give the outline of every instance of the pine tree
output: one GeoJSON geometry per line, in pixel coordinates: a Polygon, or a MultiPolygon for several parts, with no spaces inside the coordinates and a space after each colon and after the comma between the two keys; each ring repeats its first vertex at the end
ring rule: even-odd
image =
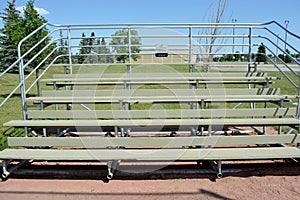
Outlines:
{"type": "Polygon", "coordinates": [[[82,33],[82,38],[79,44],[80,47],[79,52],[78,63],[80,64],[84,63],[85,60],[87,56],[85,55],[88,54],[88,40],[85,35],[85,33],[82,33]]]}
{"type": "Polygon", "coordinates": [[[258,50],[255,61],[259,63],[262,62],[264,62],[265,64],[266,60],[266,49],[264,45],[260,45],[258,49],[258,50]]]}
{"type": "MultiPolygon", "coordinates": [[[[67,40],[66,42],[63,38],[63,33],[61,29],[60,31],[60,38],[58,42],[59,50],[58,48],[56,56],[65,55],[67,55],[68,52],[67,47],[67,40]]],[[[58,61],[58,63],[60,63],[64,64],[68,62],[68,58],[65,56],[61,57],[60,57],[58,61]]]]}
{"type": "MultiPolygon", "coordinates": [[[[47,23],[47,20],[43,17],[38,14],[34,7],[34,0],[30,0],[26,5],[25,9],[24,10],[24,18],[23,16],[22,24],[24,28],[24,35],[28,35],[35,30],[41,26],[45,23],[47,23]]],[[[33,45],[34,44],[41,40],[48,35],[49,31],[45,26],[43,29],[42,29],[27,40],[25,42],[22,46],[21,51],[23,54],[29,50],[33,45]]],[[[25,58],[25,62],[32,58],[34,56],[48,44],[50,40],[50,38],[48,38],[45,40],[36,48],[25,58]]],[[[45,51],[40,55],[31,63],[30,64],[29,68],[33,69],[37,67],[42,61],[50,51],[51,47],[46,51],[45,51]]],[[[54,47],[53,45],[52,48],[54,47]]]]}
{"type": "Polygon", "coordinates": [[[98,62],[101,63],[113,63],[113,58],[110,54],[110,51],[108,47],[107,46],[106,42],[104,38],[100,39],[102,40],[98,39],[97,42],[98,49],[97,47],[97,53],[101,55],[98,56],[98,62]]]}
{"type": "Polygon", "coordinates": [[[97,45],[95,37],[96,37],[95,33],[93,32],[92,32],[88,40],[88,46],[89,46],[87,50],[89,55],[88,58],[88,63],[97,63],[97,55],[96,48],[95,46],[97,45]]]}
{"type": "MultiPolygon", "coordinates": [[[[17,47],[18,43],[21,39],[23,36],[20,25],[19,24],[21,20],[20,13],[17,9],[16,11],[15,4],[16,0],[12,0],[11,2],[7,2],[8,6],[3,10],[5,11],[0,13],[1,17],[2,18],[4,27],[0,30],[0,71],[3,71],[9,67],[12,63],[16,61],[18,56],[17,51],[17,47]]],[[[16,71],[18,70],[17,66],[10,71],[16,71]]]]}
{"type": "MultiPolygon", "coordinates": [[[[1,18],[3,19],[4,25],[3,29],[1,31],[1,43],[0,41],[1,49],[0,47],[1,66],[4,66],[2,70],[5,69],[13,63],[17,58],[17,52],[18,42],[26,36],[47,22],[43,17],[38,14],[34,7],[34,0],[30,0],[26,5],[23,18],[20,16],[20,12],[15,8],[15,4],[16,0],[12,0],[11,2],[8,2],[8,7],[1,14],[1,18]]],[[[23,54],[29,50],[43,38],[48,35],[48,28],[44,28],[24,42],[21,47],[21,53],[23,54]]],[[[39,65],[50,51],[50,49],[56,47],[53,44],[51,47],[42,53],[27,66],[25,70],[29,71],[39,65]]],[[[50,38],[47,38],[36,48],[24,58],[24,63],[30,60],[41,50],[48,44],[49,44],[50,38]]]]}

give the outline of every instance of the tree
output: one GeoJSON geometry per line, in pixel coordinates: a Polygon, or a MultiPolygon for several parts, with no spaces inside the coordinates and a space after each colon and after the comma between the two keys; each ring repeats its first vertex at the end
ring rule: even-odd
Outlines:
{"type": "Polygon", "coordinates": [[[87,54],[89,54],[88,50],[88,46],[87,48],[89,42],[85,35],[85,33],[82,33],[82,38],[79,44],[80,48],[79,53],[78,63],[80,64],[84,63],[85,60],[87,56],[87,54]]]}
{"type": "Polygon", "coordinates": [[[97,63],[97,55],[96,55],[97,53],[95,49],[97,48],[94,46],[98,45],[95,43],[97,42],[95,36],[96,38],[96,36],[94,32],[93,31],[88,39],[88,46],[89,46],[87,50],[88,54],[89,54],[88,59],[88,63],[97,63]]]}
{"type": "MultiPolygon", "coordinates": [[[[216,54],[221,50],[222,46],[214,46],[216,43],[221,44],[225,43],[225,39],[218,38],[215,36],[220,35],[224,32],[224,29],[220,28],[217,24],[216,26],[212,26],[211,28],[205,28],[198,34],[204,35],[208,35],[211,37],[206,37],[199,40],[200,45],[201,44],[205,44],[206,45],[201,47],[200,52],[205,52],[203,53],[207,54],[206,59],[208,63],[212,62],[213,60],[214,54],[216,54]]],[[[207,21],[209,23],[223,23],[225,20],[225,11],[227,4],[227,0],[216,0],[211,4],[210,13],[204,16],[206,16],[203,21],[207,21]],[[215,7],[215,3],[217,3],[216,9],[213,7],[215,7]]]]}
{"type": "MultiPolygon", "coordinates": [[[[43,50],[49,43],[50,41],[50,37],[47,37],[45,40],[41,41],[49,34],[49,30],[45,27],[44,27],[31,37],[26,40],[21,47],[21,51],[23,55],[25,53],[27,52],[36,44],[40,41],[42,42],[32,51],[24,58],[24,63],[28,62],[30,60],[40,52],[42,51],[29,65],[27,68],[28,71],[37,68],[36,71],[36,79],[40,78],[39,77],[39,73],[40,69],[44,66],[45,63],[42,63],[44,59],[48,56],[51,51],[56,45],[54,44],[50,45],[47,49],[43,50]],[[36,67],[41,66],[38,68],[36,67]]],[[[35,6],[34,5],[35,1],[34,0],[30,0],[26,5],[24,11],[24,16],[22,22],[21,20],[21,25],[24,29],[24,36],[28,35],[40,27],[48,21],[43,17],[35,10],[35,6]]],[[[37,82],[38,97],[41,93],[39,82],[37,82]]]]}
{"type": "MultiPolygon", "coordinates": [[[[61,29],[60,31],[60,35],[59,33],[60,38],[57,45],[58,45],[59,49],[58,48],[56,56],[65,55],[67,55],[68,51],[67,46],[67,41],[65,41],[63,37],[63,33],[61,29]]],[[[68,58],[65,56],[61,57],[56,61],[59,63],[64,64],[68,62],[68,58]]]]}
{"type": "Polygon", "coordinates": [[[97,54],[99,54],[98,57],[98,62],[101,63],[113,63],[113,58],[110,54],[110,50],[107,46],[105,39],[103,37],[100,41],[100,37],[97,41],[97,45],[98,47],[96,49],[97,54]]]}
{"type": "MultiPolygon", "coordinates": [[[[282,59],[285,63],[291,63],[292,61],[290,57],[286,55],[282,54],[279,54],[278,57],[282,59]]],[[[287,49],[286,48],[286,53],[290,55],[290,51],[287,49]]]]}
{"type": "MultiPolygon", "coordinates": [[[[16,0],[12,0],[11,2],[7,2],[8,6],[3,10],[5,11],[0,13],[0,14],[3,21],[3,27],[0,31],[0,71],[3,71],[9,67],[12,63],[16,61],[18,56],[17,51],[17,47],[18,43],[22,38],[23,36],[22,31],[23,33],[22,28],[20,25],[21,18],[20,16],[20,12],[15,8],[15,4],[16,0]]],[[[17,71],[17,66],[10,71],[17,71]]]]}
{"type": "MultiPolygon", "coordinates": [[[[1,17],[4,23],[4,27],[1,33],[1,51],[2,51],[1,55],[2,61],[4,65],[8,66],[17,59],[17,52],[18,42],[26,36],[47,22],[43,17],[38,14],[34,7],[34,0],[30,0],[26,5],[23,18],[20,16],[20,12],[15,8],[15,1],[17,0],[12,0],[12,2],[8,2],[8,7],[1,13],[1,17]]],[[[30,49],[49,33],[48,29],[45,27],[38,32],[23,43],[21,47],[21,53],[23,54],[30,49]]],[[[31,59],[34,56],[48,44],[49,44],[50,38],[47,38],[36,48],[24,58],[24,63],[31,59]]],[[[29,70],[37,67],[49,52],[49,51],[45,51],[32,61],[30,65],[25,69],[29,70]]],[[[52,48],[56,46],[54,45],[52,48]]]]}
{"type": "MultiPolygon", "coordinates": [[[[47,23],[46,19],[39,15],[34,6],[34,0],[30,0],[26,5],[24,11],[24,16],[22,17],[20,16],[20,12],[16,10],[15,5],[16,0],[12,0],[11,2],[8,2],[8,6],[1,15],[4,23],[4,27],[1,33],[1,54],[0,52],[1,60],[1,66],[3,63],[5,69],[13,63],[17,58],[17,50],[18,44],[20,40],[34,31],[45,23],[47,23]]],[[[28,64],[25,69],[25,71],[29,71],[36,68],[36,80],[39,76],[39,68],[43,66],[43,62],[50,52],[57,45],[53,44],[48,46],[51,38],[47,37],[49,33],[48,28],[44,27],[39,30],[39,31],[29,38],[22,44],[21,49],[21,54],[23,55],[31,49],[31,51],[24,59],[24,63],[28,64]],[[31,48],[38,43],[40,44],[33,49],[31,48]]],[[[40,93],[39,81],[37,84],[38,92],[38,96],[40,93]]]]}
{"type": "MultiPolygon", "coordinates": [[[[122,54],[116,56],[116,61],[119,62],[126,62],[129,58],[129,50],[128,46],[129,42],[128,37],[129,34],[128,29],[124,29],[117,31],[112,35],[113,37],[111,43],[110,41],[110,45],[115,45],[112,47],[113,53],[122,54]]],[[[141,40],[138,36],[138,34],[136,30],[130,30],[130,35],[134,37],[131,37],[130,45],[141,45],[141,40]]],[[[140,52],[140,47],[138,46],[131,46],[131,54],[132,52],[131,58],[135,61],[141,56],[137,55],[135,54],[140,52]]]]}
{"type": "MultiPolygon", "coordinates": [[[[24,16],[22,21],[22,25],[24,28],[24,36],[28,35],[41,26],[46,23],[47,23],[47,20],[43,17],[35,10],[34,5],[34,0],[30,0],[26,5],[26,6],[24,10],[24,16]]],[[[27,40],[24,43],[21,48],[21,51],[23,54],[29,50],[35,44],[39,41],[40,41],[49,34],[49,30],[45,27],[44,28],[40,30],[35,34],[27,40]]],[[[31,69],[37,67],[42,61],[49,53],[51,48],[55,47],[55,45],[52,45],[49,49],[45,51],[34,60],[29,66],[31,69]]],[[[25,62],[32,58],[34,56],[46,46],[49,44],[50,40],[49,36],[47,39],[43,41],[40,45],[25,58],[25,62]]]]}
{"type": "Polygon", "coordinates": [[[239,51],[236,51],[234,57],[234,61],[240,61],[242,56],[239,51]]]}
{"type": "Polygon", "coordinates": [[[99,39],[96,39],[96,36],[94,32],[92,32],[90,36],[91,37],[86,37],[85,33],[82,33],[82,38],[79,45],[80,47],[79,53],[80,57],[79,58],[79,62],[80,64],[85,63],[98,63],[98,48],[97,46],[99,42],[99,39]]]}
{"type": "Polygon", "coordinates": [[[232,61],[233,59],[233,55],[231,54],[225,54],[224,56],[223,54],[224,61],[232,61]]]}
{"type": "Polygon", "coordinates": [[[264,64],[267,60],[266,59],[266,49],[264,45],[260,45],[258,48],[258,50],[255,61],[258,63],[263,62],[264,64]]]}

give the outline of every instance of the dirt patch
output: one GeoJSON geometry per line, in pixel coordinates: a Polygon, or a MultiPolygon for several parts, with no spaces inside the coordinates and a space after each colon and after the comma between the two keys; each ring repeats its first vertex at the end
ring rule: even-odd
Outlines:
{"type": "Polygon", "coordinates": [[[89,199],[140,199],[146,200],[149,199],[236,199],[299,199],[300,195],[299,189],[300,185],[300,176],[290,176],[284,177],[266,176],[264,177],[250,177],[246,178],[230,177],[223,178],[213,182],[208,179],[183,179],[161,180],[115,180],[107,184],[100,181],[90,180],[29,180],[11,179],[4,183],[0,183],[0,199],[6,199],[22,200],[24,199],[41,200],[51,200],[62,199],[66,200],[89,199]]]}
{"type": "MultiPolygon", "coordinates": [[[[224,164],[224,171],[228,171],[222,179],[213,179],[214,175],[210,173],[197,175],[187,171],[183,174],[160,176],[149,178],[134,177],[128,178],[116,174],[115,178],[108,183],[103,182],[98,176],[103,169],[97,172],[95,168],[101,168],[101,165],[62,165],[52,164],[54,173],[42,176],[44,169],[49,169],[49,165],[36,165],[35,167],[27,169],[27,176],[30,171],[38,172],[40,169],[40,174],[30,178],[22,176],[20,171],[18,176],[13,177],[7,181],[0,183],[0,199],[8,199],[21,200],[25,199],[34,200],[61,200],[59,199],[69,200],[86,199],[84,200],[103,199],[108,199],[113,200],[118,199],[144,199],[142,200],[154,199],[239,199],[300,199],[300,167],[298,163],[290,163],[275,161],[262,162],[229,162],[224,164]],[[73,170],[75,171],[65,176],[63,174],[64,170],[73,170]],[[82,180],[78,180],[82,171],[82,180]],[[77,172],[77,178],[74,178],[77,172]],[[83,173],[90,174],[88,176],[83,173]],[[235,171],[237,169],[242,171],[235,171]]],[[[183,168],[196,169],[195,165],[184,165],[183,168]]],[[[171,170],[178,169],[178,166],[169,166],[166,170],[171,170]]]]}

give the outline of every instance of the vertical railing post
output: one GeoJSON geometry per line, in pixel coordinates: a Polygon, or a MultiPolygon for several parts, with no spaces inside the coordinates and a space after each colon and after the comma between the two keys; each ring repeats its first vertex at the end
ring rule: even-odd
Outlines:
{"type": "Polygon", "coordinates": [[[192,26],[190,26],[189,29],[189,71],[190,73],[194,72],[194,65],[192,63],[192,54],[193,56],[192,51],[192,41],[193,43],[192,39],[193,41],[192,34],[192,26]]]}
{"type": "Polygon", "coordinates": [[[68,48],[69,64],[69,73],[71,74],[73,73],[72,64],[72,54],[71,39],[71,32],[70,27],[67,28],[68,36],[68,48]]]}
{"type": "MultiPolygon", "coordinates": [[[[21,53],[21,49],[19,45],[18,51],[18,55],[19,61],[20,59],[18,66],[19,64],[19,77],[21,85],[20,86],[21,99],[22,109],[22,114],[23,120],[27,120],[27,112],[26,95],[25,81],[24,68],[24,64],[23,59],[21,53]]],[[[28,137],[28,129],[26,126],[24,129],[25,137],[28,137]]]]}
{"type": "MultiPolygon", "coordinates": [[[[131,41],[131,28],[132,27],[128,26],[128,58],[129,56],[128,61],[129,63],[127,67],[127,72],[130,73],[132,72],[132,56],[131,41]]],[[[131,86],[130,81],[127,82],[129,82],[128,87],[128,89],[132,89],[132,84],[131,86]]],[[[128,105],[127,109],[130,110],[131,110],[131,105],[129,102],[128,105]]],[[[126,132],[128,132],[127,130],[126,132]]]]}
{"type": "Polygon", "coordinates": [[[298,89],[297,87],[298,93],[298,98],[297,113],[296,118],[300,119],[300,78],[298,75],[298,89]]]}
{"type": "MultiPolygon", "coordinates": [[[[69,65],[69,74],[73,74],[72,61],[72,54],[71,39],[71,31],[69,25],[67,28],[67,35],[68,45],[68,49],[69,65]]],[[[68,104],[66,107],[67,110],[71,110],[72,107],[71,104],[68,104]]],[[[73,90],[73,86],[70,86],[70,90],[73,90]]],[[[66,86],[66,90],[68,90],[68,86],[66,86]]]]}
{"type": "Polygon", "coordinates": [[[128,67],[127,70],[128,73],[131,73],[132,71],[132,65],[131,67],[132,61],[132,56],[131,41],[131,29],[129,25],[128,27],[128,61],[129,63],[127,67],[128,67]]]}
{"type": "Polygon", "coordinates": [[[249,30],[249,36],[247,37],[249,37],[248,52],[248,59],[249,65],[252,61],[252,27],[250,27],[249,30]]]}
{"type": "Polygon", "coordinates": [[[249,33],[248,38],[249,36],[248,51],[248,59],[247,57],[248,63],[248,72],[250,72],[252,68],[253,70],[253,67],[255,72],[256,70],[256,66],[252,67],[251,65],[252,59],[252,27],[249,28],[249,33]]]}

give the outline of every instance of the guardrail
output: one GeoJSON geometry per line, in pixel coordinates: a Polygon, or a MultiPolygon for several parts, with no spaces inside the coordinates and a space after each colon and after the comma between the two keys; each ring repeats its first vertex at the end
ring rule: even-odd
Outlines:
{"type": "MultiPolygon", "coordinates": [[[[182,24],[175,23],[147,24],[102,24],[80,25],[66,25],[44,24],[19,42],[18,49],[18,58],[13,64],[0,74],[0,78],[7,74],[9,70],[18,64],[19,70],[20,82],[0,104],[0,107],[4,105],[15,92],[20,88],[22,101],[23,117],[25,120],[27,107],[25,99],[27,95],[49,69],[60,58],[66,58],[67,62],[63,63],[68,67],[69,73],[72,73],[73,65],[77,64],[84,65],[88,65],[92,63],[99,65],[106,65],[111,64],[126,65],[128,68],[128,72],[131,72],[131,66],[137,64],[185,64],[189,66],[189,72],[193,72],[196,65],[200,65],[204,63],[212,64],[214,58],[219,57],[230,56],[234,60],[238,57],[248,64],[248,70],[252,68],[253,62],[252,55],[256,53],[254,48],[262,44],[268,52],[265,56],[291,83],[298,91],[300,97],[300,75],[287,63],[277,55],[281,53],[290,58],[295,63],[300,66],[300,62],[285,50],[285,46],[299,55],[300,36],[293,33],[275,21],[264,23],[204,23],[182,24]],[[22,54],[21,51],[23,43],[31,37],[39,33],[37,32],[46,26],[49,30],[49,34],[40,41],[32,46],[28,51],[22,54]],[[30,73],[25,76],[24,72],[32,62],[40,56],[52,44],[57,44],[50,52],[30,73]],[[25,63],[23,59],[38,47],[46,38],[52,38],[49,44],[44,47],[25,63]],[[34,82],[27,87],[26,82],[36,71],[42,67],[45,69],[34,82]],[[110,62],[93,61],[93,59],[86,59],[86,62],[78,63],[79,57],[88,58],[92,58],[111,57],[110,62]],[[281,63],[298,78],[296,83],[287,73],[280,69],[278,62],[281,63]],[[101,42],[81,44],[79,43],[84,40],[94,40],[101,42]],[[91,49],[97,49],[106,48],[108,52],[94,51],[91,49]],[[90,49],[85,53],[79,52],[81,48],[90,49]],[[56,54],[62,49],[67,49],[63,54],[56,54]],[[284,39],[284,35],[289,36],[289,42],[284,39]],[[92,36],[82,37],[83,32],[92,36]],[[62,45],[58,44],[59,41],[67,42],[62,45]],[[105,43],[101,43],[102,37],[105,43]],[[123,60],[117,58],[123,56],[123,60]],[[271,58],[268,54],[272,54],[271,58]],[[138,58],[136,61],[134,57],[138,58]]],[[[298,105],[298,118],[300,115],[300,109],[298,105]]]]}

